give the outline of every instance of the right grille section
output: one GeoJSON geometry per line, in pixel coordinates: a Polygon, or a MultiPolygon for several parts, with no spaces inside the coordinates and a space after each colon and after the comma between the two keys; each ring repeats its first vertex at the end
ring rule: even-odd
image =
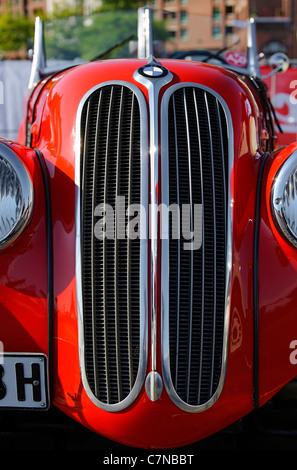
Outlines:
{"type": "Polygon", "coordinates": [[[196,407],[202,406],[212,398],[218,387],[222,371],[224,332],[226,281],[227,202],[228,172],[228,146],[226,117],[221,104],[215,96],[204,89],[193,87],[184,87],[175,91],[169,100],[168,138],[169,204],[177,204],[180,209],[181,219],[184,220],[184,208],[189,207],[191,216],[188,220],[188,228],[196,236],[200,233],[201,244],[194,249],[186,249],[185,228],[181,222],[179,237],[174,237],[171,221],[169,239],[169,319],[170,372],[172,384],[178,397],[188,405],[196,407]],[[195,206],[200,207],[200,211],[194,211],[195,206]]]}

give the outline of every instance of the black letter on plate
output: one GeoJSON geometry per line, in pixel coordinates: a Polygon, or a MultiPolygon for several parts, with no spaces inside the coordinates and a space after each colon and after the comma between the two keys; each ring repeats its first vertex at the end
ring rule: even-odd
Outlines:
{"type": "Polygon", "coordinates": [[[1,380],[4,374],[4,369],[2,365],[0,365],[0,400],[4,398],[7,392],[5,384],[1,380]]]}
{"type": "Polygon", "coordinates": [[[41,401],[40,373],[40,367],[38,363],[31,364],[32,376],[31,378],[24,378],[24,367],[22,363],[16,363],[15,366],[16,371],[17,389],[18,401],[25,401],[26,397],[25,396],[25,384],[31,384],[33,388],[33,401],[41,401]]]}

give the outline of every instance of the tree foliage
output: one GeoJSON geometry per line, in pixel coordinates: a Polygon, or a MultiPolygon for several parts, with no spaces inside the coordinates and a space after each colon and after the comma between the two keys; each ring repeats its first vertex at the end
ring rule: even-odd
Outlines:
{"type": "Polygon", "coordinates": [[[142,6],[144,2],[137,0],[102,0],[102,4],[99,10],[102,11],[106,11],[123,10],[121,11],[127,10],[131,10],[136,9],[140,6],[142,6]]]}
{"type": "MultiPolygon", "coordinates": [[[[40,15],[45,23],[45,37],[47,58],[72,60],[78,58],[85,60],[90,60],[103,53],[116,44],[124,42],[123,46],[117,48],[112,52],[111,57],[126,57],[130,56],[129,41],[132,35],[137,40],[137,10],[144,2],[137,0],[103,0],[100,9],[93,15],[89,17],[82,14],[82,2],[77,2],[75,9],[61,7],[58,3],[51,18],[40,15]]],[[[20,15],[16,16],[7,13],[0,15],[0,50],[5,51],[27,50],[29,41],[33,42],[35,18],[28,18],[20,15]]],[[[154,39],[164,41],[169,38],[164,22],[154,21],[154,39]]]]}
{"type": "Polygon", "coordinates": [[[12,16],[8,13],[0,15],[0,50],[5,51],[16,51],[22,49],[26,49],[27,45],[28,39],[33,36],[34,32],[34,20],[25,17],[19,16],[12,16]]]}
{"type": "MultiPolygon", "coordinates": [[[[119,45],[111,52],[105,55],[101,58],[113,58],[128,57],[132,54],[130,48],[130,42],[132,38],[137,39],[137,10],[128,10],[126,11],[101,11],[89,17],[81,16],[72,16],[65,18],[54,19],[45,23],[45,32],[46,54],[48,59],[61,59],[72,60],[79,58],[88,61],[108,51],[114,46],[119,45]]],[[[168,38],[168,33],[163,22],[154,21],[154,39],[164,41],[168,38]]]]}

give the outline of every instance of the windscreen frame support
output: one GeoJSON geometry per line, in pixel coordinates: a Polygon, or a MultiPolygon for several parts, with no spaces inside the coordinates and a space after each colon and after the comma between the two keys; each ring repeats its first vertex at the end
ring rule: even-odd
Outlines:
{"type": "Polygon", "coordinates": [[[46,68],[45,46],[44,37],[44,27],[43,22],[40,17],[36,17],[35,22],[34,47],[33,54],[33,58],[31,70],[28,87],[30,89],[34,88],[34,87],[41,78],[41,71],[46,68]]]}

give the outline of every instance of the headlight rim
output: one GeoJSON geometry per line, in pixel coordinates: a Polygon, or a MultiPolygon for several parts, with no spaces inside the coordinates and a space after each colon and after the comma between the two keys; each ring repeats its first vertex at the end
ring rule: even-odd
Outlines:
{"type": "Polygon", "coordinates": [[[22,190],[22,208],[18,218],[17,222],[9,232],[1,239],[0,237],[0,252],[14,242],[24,230],[28,223],[31,217],[34,197],[32,180],[29,172],[25,165],[17,154],[8,146],[1,142],[0,143],[0,158],[7,161],[10,166],[12,167],[20,182],[22,190]]]}
{"type": "Polygon", "coordinates": [[[290,174],[293,173],[294,169],[295,169],[297,173],[297,149],[288,156],[288,157],[282,164],[274,176],[273,181],[271,186],[270,197],[270,203],[271,211],[275,225],[282,236],[295,248],[297,248],[297,230],[295,235],[288,224],[285,216],[283,212],[283,198],[284,188],[288,179],[290,174]]]}

